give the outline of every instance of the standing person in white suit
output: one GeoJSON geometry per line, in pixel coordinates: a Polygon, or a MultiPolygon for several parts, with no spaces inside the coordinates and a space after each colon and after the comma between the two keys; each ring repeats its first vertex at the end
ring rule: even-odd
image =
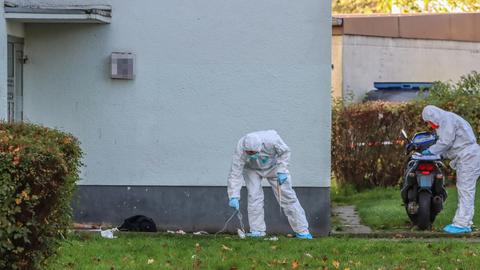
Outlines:
{"type": "Polygon", "coordinates": [[[423,108],[422,117],[432,128],[437,129],[438,141],[428,149],[423,151],[422,154],[427,155],[433,154],[442,156],[451,160],[450,164],[452,168],[456,170],[457,178],[456,183],[458,194],[458,204],[455,216],[452,224],[445,226],[444,231],[450,233],[468,233],[472,231],[471,227],[473,223],[476,182],[480,175],[480,148],[470,124],[461,117],[451,112],[445,111],[435,106],[429,105],[423,108]]]}
{"type": "Polygon", "coordinates": [[[233,156],[232,164],[228,179],[228,186],[229,206],[237,210],[239,209],[240,191],[245,180],[248,193],[248,215],[250,228],[250,232],[246,236],[255,237],[262,237],[266,235],[266,227],[264,219],[264,196],[262,186],[262,179],[265,177],[272,187],[275,196],[288,219],[290,225],[296,234],[296,237],[304,239],[312,239],[309,229],[304,210],[298,200],[295,192],[292,188],[291,180],[288,168],[290,156],[290,150],[275,130],[268,130],[249,133],[240,139],[233,156]],[[281,194],[277,194],[279,190],[281,194]]]}

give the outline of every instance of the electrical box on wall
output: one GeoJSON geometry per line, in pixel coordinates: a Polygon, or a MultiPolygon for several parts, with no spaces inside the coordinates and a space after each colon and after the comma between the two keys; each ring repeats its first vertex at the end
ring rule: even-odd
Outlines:
{"type": "Polygon", "coordinates": [[[111,55],[111,78],[116,79],[120,79],[133,80],[135,76],[135,54],[127,52],[113,52],[111,55]]]}

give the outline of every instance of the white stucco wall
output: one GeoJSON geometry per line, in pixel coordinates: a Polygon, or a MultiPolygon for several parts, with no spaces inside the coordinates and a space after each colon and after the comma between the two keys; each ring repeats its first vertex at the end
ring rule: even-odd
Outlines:
{"type": "Polygon", "coordinates": [[[456,80],[462,75],[469,73],[474,70],[480,71],[480,43],[476,43],[449,41],[384,38],[345,35],[343,39],[343,95],[352,91],[356,101],[361,100],[367,91],[374,89],[373,82],[378,81],[435,81],[456,80]]]}
{"type": "Polygon", "coordinates": [[[225,185],[232,153],[238,139],[251,130],[276,129],[293,150],[291,170],[295,186],[329,187],[330,171],[330,39],[331,33],[330,2],[311,0],[291,1],[287,0],[209,1],[142,1],[141,5],[127,0],[113,1],[113,17],[111,25],[26,24],[25,54],[30,58],[25,67],[24,106],[25,117],[30,121],[72,132],[81,140],[86,156],[82,184],[135,185],[225,185]],[[129,51],[137,54],[137,75],[134,81],[113,80],[109,78],[109,54],[115,51],[129,51]]]}

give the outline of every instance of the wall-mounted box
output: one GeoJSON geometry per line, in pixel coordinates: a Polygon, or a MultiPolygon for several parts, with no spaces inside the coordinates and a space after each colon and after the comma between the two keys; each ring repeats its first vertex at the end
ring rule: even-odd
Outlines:
{"type": "Polygon", "coordinates": [[[113,52],[111,55],[111,78],[116,79],[120,79],[133,80],[135,77],[135,62],[136,58],[134,53],[122,52],[113,52]]]}

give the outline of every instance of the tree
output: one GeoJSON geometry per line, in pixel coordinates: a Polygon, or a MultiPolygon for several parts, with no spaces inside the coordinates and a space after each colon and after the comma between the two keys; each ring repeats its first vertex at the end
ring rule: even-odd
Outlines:
{"type": "Polygon", "coordinates": [[[391,0],[332,0],[332,9],[333,13],[341,14],[358,13],[366,14],[377,13],[390,13],[392,7],[391,0]]]}
{"type": "Polygon", "coordinates": [[[480,0],[332,0],[332,10],[334,14],[338,14],[345,13],[343,14],[354,13],[368,14],[375,13],[411,13],[430,12],[434,13],[443,12],[469,12],[480,11],[480,0]]]}

